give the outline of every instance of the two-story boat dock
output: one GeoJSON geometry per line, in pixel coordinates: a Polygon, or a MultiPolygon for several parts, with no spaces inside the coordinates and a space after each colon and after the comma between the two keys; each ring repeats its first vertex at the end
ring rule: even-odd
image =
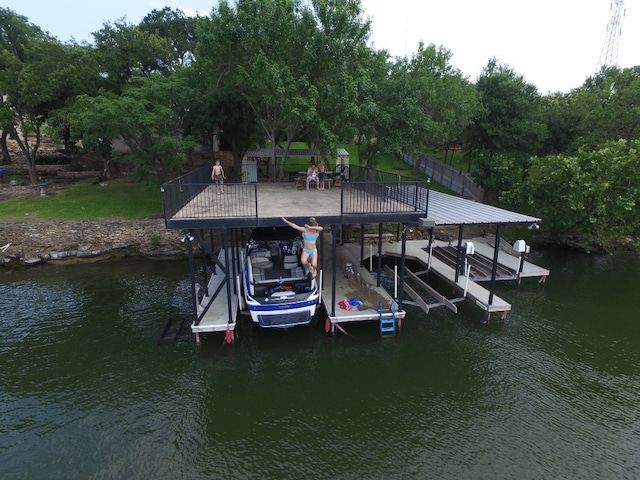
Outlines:
{"type": "MultiPolygon", "coordinates": [[[[190,253],[190,266],[194,307],[191,328],[199,342],[201,333],[226,331],[228,340],[232,340],[238,312],[242,307],[241,279],[247,228],[283,226],[282,216],[302,225],[312,216],[326,228],[319,240],[321,301],[327,313],[327,329],[335,332],[343,322],[376,320],[382,325],[399,324],[406,315],[403,304],[407,276],[415,273],[406,270],[405,260],[409,258],[421,261],[425,267],[458,288],[486,312],[508,312],[512,307],[495,295],[493,290],[498,277],[497,265],[507,263],[506,251],[501,253],[500,240],[501,227],[506,224],[537,224],[540,219],[429,190],[427,182],[377,174],[351,174],[351,180],[333,188],[301,190],[292,182],[224,184],[224,194],[218,195],[210,181],[210,168],[204,167],[161,186],[166,227],[182,231],[190,253]],[[472,256],[464,252],[463,227],[470,224],[496,225],[489,289],[478,284],[466,268],[472,256]],[[384,225],[405,225],[396,243],[377,241],[376,265],[372,272],[365,268],[365,225],[378,225],[379,241],[383,238],[384,225]],[[434,227],[458,225],[460,234],[453,267],[434,254],[434,249],[447,246],[434,241],[434,227]],[[396,298],[381,286],[382,263],[378,260],[386,255],[398,257],[396,298]],[[421,226],[431,233],[428,241],[407,240],[406,231],[410,226],[421,226]],[[360,243],[344,243],[344,229],[360,225],[360,243]],[[198,261],[192,243],[196,243],[203,257],[198,261]],[[196,263],[202,265],[202,271],[196,272],[196,263]],[[344,301],[356,300],[354,306],[344,301]]],[[[513,256],[521,266],[513,269],[516,276],[531,274],[531,265],[521,256],[513,256]]],[[[546,277],[548,271],[538,271],[537,275],[546,277]]],[[[478,250],[488,248],[489,243],[481,247],[478,241],[478,250]]],[[[442,305],[454,304],[443,298],[442,305]]]]}

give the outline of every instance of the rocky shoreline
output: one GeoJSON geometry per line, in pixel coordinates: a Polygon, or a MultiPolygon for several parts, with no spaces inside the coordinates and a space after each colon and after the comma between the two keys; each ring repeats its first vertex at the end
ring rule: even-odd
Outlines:
{"type": "Polygon", "coordinates": [[[175,230],[167,230],[161,218],[135,220],[108,219],[93,221],[40,221],[4,222],[0,224],[0,266],[29,266],[47,263],[62,263],[66,264],[103,261],[134,256],[158,259],[187,259],[187,251],[180,232],[175,230]]]}

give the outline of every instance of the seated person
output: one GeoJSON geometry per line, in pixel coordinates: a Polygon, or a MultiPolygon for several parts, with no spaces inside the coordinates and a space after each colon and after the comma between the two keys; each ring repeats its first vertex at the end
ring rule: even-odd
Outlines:
{"type": "Polygon", "coordinates": [[[318,175],[319,179],[318,183],[318,187],[320,190],[324,190],[325,186],[326,175],[325,171],[325,167],[323,162],[320,162],[318,166],[318,175]]]}
{"type": "Polygon", "coordinates": [[[317,168],[315,164],[316,163],[312,163],[310,167],[308,168],[307,172],[306,189],[309,190],[309,186],[310,182],[315,182],[318,189],[319,189],[319,184],[317,176],[317,168]]]}

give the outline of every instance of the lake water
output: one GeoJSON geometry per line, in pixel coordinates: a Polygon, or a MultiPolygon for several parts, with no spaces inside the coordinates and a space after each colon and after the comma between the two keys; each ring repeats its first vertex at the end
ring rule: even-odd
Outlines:
{"type": "Polygon", "coordinates": [[[411,306],[401,334],[393,339],[381,339],[375,322],[346,326],[351,336],[328,337],[320,314],[311,326],[282,331],[259,330],[243,316],[236,345],[223,345],[223,334],[206,336],[198,348],[187,328],[176,342],[156,343],[167,318],[188,315],[189,287],[187,263],[142,261],[74,266],[46,266],[23,269],[0,269],[0,479],[225,479],[522,478],[640,478],[640,318],[639,312],[640,258],[634,255],[590,256],[550,250],[533,253],[532,261],[552,270],[543,288],[534,280],[499,285],[497,294],[514,305],[505,324],[495,319],[487,326],[480,325],[480,310],[468,301],[457,315],[439,308],[426,315],[411,306]]]}

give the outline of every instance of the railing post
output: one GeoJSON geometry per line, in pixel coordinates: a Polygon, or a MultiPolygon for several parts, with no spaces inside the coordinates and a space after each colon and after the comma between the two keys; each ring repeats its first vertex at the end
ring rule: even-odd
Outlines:
{"type": "Polygon", "coordinates": [[[256,222],[257,222],[259,217],[258,214],[258,202],[257,185],[257,181],[254,185],[254,189],[255,207],[255,214],[256,222]]]}
{"type": "Polygon", "coordinates": [[[430,188],[430,178],[427,178],[426,183],[427,181],[427,196],[425,210],[425,217],[428,217],[429,204],[430,188]]]}

